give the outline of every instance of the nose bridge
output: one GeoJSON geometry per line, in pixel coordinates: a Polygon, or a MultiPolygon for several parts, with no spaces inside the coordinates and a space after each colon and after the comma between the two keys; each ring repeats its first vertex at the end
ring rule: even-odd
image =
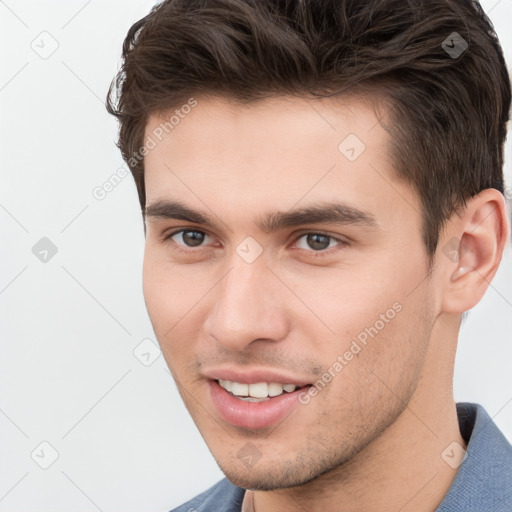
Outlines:
{"type": "Polygon", "coordinates": [[[221,344],[233,350],[240,350],[256,339],[274,340],[283,337],[286,329],[286,320],[283,306],[284,302],[279,300],[279,293],[275,287],[275,278],[262,257],[251,263],[248,263],[235,254],[229,271],[221,281],[214,295],[214,304],[209,313],[206,323],[207,334],[212,335],[221,344]]]}

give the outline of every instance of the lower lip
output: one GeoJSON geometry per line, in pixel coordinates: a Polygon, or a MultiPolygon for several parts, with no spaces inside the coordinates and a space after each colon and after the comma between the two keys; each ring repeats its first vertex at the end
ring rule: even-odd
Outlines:
{"type": "Polygon", "coordinates": [[[239,399],[221,387],[217,381],[209,381],[210,394],[214,404],[222,418],[232,425],[252,429],[258,429],[268,427],[281,421],[299,404],[298,396],[310,386],[302,387],[290,393],[286,392],[276,397],[271,397],[267,400],[259,402],[250,402],[239,399]]]}

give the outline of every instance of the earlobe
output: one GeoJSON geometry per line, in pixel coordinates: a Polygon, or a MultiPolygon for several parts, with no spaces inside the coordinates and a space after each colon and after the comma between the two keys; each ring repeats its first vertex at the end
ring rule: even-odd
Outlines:
{"type": "Polygon", "coordinates": [[[454,216],[452,220],[448,222],[443,238],[440,242],[440,252],[437,257],[439,261],[445,268],[447,280],[443,295],[443,311],[453,313],[462,313],[472,308],[480,301],[491,282],[499,266],[509,235],[509,227],[504,197],[500,192],[494,189],[486,189],[476,196],[467,201],[466,208],[460,217],[454,216]]]}

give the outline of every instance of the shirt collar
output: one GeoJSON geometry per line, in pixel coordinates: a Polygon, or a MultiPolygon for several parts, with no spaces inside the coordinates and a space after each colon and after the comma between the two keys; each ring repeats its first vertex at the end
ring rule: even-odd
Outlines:
{"type": "Polygon", "coordinates": [[[481,405],[472,403],[457,403],[457,410],[460,432],[467,445],[466,457],[460,466],[449,490],[436,512],[480,512],[484,511],[505,512],[512,510],[512,447],[486,411],[481,405]]]}

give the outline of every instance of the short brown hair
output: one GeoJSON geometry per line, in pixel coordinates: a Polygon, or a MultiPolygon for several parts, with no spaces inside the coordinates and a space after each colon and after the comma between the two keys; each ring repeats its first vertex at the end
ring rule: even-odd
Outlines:
{"type": "Polygon", "coordinates": [[[510,81],[500,45],[491,23],[477,1],[463,0],[164,0],[130,28],[123,45],[121,69],[112,82],[107,97],[107,108],[120,122],[118,146],[134,177],[143,211],[145,207],[144,162],[138,152],[143,145],[145,129],[149,115],[178,107],[193,95],[218,94],[246,102],[282,94],[334,96],[361,86],[380,91],[391,101],[392,114],[388,128],[392,136],[391,153],[397,174],[412,185],[421,198],[423,222],[422,236],[429,256],[434,255],[443,223],[470,198],[486,188],[495,188],[503,193],[503,150],[510,105],[510,81]]]}

